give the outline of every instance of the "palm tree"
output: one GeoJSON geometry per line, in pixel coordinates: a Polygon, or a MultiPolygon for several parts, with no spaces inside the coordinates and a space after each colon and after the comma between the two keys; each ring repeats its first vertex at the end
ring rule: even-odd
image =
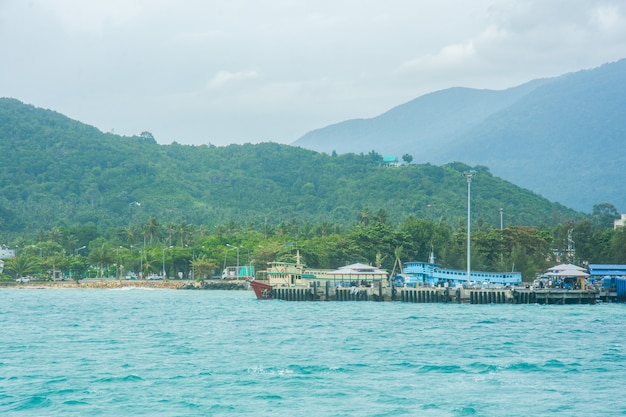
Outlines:
{"type": "Polygon", "coordinates": [[[168,235],[168,240],[167,245],[170,246],[172,245],[172,236],[176,233],[177,229],[176,225],[172,222],[170,222],[165,225],[165,229],[168,235]]]}
{"type": "Polygon", "coordinates": [[[185,247],[185,238],[189,236],[192,233],[193,229],[192,225],[189,224],[183,221],[183,222],[178,225],[178,235],[179,233],[181,247],[185,247]]]}
{"type": "Polygon", "coordinates": [[[49,240],[60,244],[63,238],[63,234],[60,228],[56,227],[49,232],[49,240]]]}
{"type": "Polygon", "coordinates": [[[100,278],[104,277],[103,276],[104,266],[114,262],[115,258],[114,253],[110,249],[110,248],[103,244],[102,246],[97,247],[90,251],[89,255],[89,259],[91,263],[99,266],[100,272],[100,278]]]}
{"type": "Polygon", "coordinates": [[[76,248],[78,243],[78,238],[73,234],[71,234],[65,237],[66,248],[70,254],[73,253],[76,248]]]}
{"type": "Polygon", "coordinates": [[[20,254],[15,257],[10,259],[6,261],[5,268],[7,270],[15,273],[16,278],[20,277],[34,273],[38,270],[39,266],[38,260],[30,255],[20,254]]]}
{"type": "Polygon", "coordinates": [[[157,272],[159,267],[159,263],[152,252],[147,251],[149,252],[144,251],[145,253],[145,257],[143,260],[142,268],[144,269],[141,271],[143,276],[145,280],[145,278],[148,272],[157,272]]]}
{"type": "Polygon", "coordinates": [[[127,244],[130,246],[134,245],[137,239],[139,232],[136,226],[128,226],[123,229],[124,237],[123,237],[127,244]]]}
{"type": "Polygon", "coordinates": [[[150,246],[152,246],[154,240],[158,235],[160,227],[158,221],[155,216],[150,216],[145,226],[145,229],[150,239],[150,246]]]}
{"type": "Polygon", "coordinates": [[[212,271],[219,267],[217,263],[214,259],[210,259],[205,256],[207,255],[203,255],[196,259],[191,262],[195,275],[201,279],[205,279],[212,274],[212,271]]]}

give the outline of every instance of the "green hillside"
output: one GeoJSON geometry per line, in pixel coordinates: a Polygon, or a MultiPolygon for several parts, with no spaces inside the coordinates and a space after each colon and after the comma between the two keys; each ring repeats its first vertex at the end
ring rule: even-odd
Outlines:
{"type": "MultiPolygon", "coordinates": [[[[420,218],[445,221],[456,226],[465,219],[467,184],[461,172],[471,167],[459,163],[440,166],[414,164],[397,167],[381,166],[382,155],[376,153],[331,155],[274,143],[235,145],[223,147],[208,146],[158,145],[147,131],[137,137],[124,137],[106,133],[49,110],[39,109],[12,99],[0,99],[0,153],[4,162],[0,165],[0,233],[5,235],[30,234],[53,227],[92,223],[102,229],[144,223],[151,215],[163,222],[186,222],[210,227],[232,221],[258,229],[287,222],[353,224],[363,215],[384,211],[391,222],[398,223],[411,215],[420,218]]],[[[504,208],[506,225],[539,225],[554,226],[571,219],[580,218],[580,214],[491,175],[487,168],[478,166],[478,175],[472,184],[473,219],[495,226],[500,222],[499,208],[504,208]]]]}

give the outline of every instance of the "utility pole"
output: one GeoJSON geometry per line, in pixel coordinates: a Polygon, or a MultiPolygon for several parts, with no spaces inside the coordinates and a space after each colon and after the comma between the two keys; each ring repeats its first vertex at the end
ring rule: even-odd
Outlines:
{"type": "Polygon", "coordinates": [[[467,281],[468,287],[470,283],[471,271],[471,212],[471,208],[470,204],[471,200],[471,181],[474,175],[475,175],[475,171],[471,170],[463,173],[467,181],[467,281]]]}

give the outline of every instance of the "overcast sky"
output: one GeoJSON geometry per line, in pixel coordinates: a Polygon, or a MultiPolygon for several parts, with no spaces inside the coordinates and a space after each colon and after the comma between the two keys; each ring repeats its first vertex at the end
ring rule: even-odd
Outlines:
{"type": "Polygon", "coordinates": [[[150,131],[159,143],[203,144],[256,143],[262,141],[290,143],[311,130],[353,118],[370,118],[423,94],[454,86],[503,89],[536,79],[594,67],[626,57],[626,0],[193,0],[0,0],[0,95],[56,111],[109,132],[127,135],[150,131]]]}

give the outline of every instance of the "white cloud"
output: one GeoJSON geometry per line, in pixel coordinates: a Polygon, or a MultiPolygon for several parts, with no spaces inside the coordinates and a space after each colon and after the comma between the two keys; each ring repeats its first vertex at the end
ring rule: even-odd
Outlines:
{"type": "Polygon", "coordinates": [[[596,25],[601,32],[605,34],[609,34],[615,31],[622,32],[626,29],[626,19],[621,9],[616,5],[601,5],[591,12],[591,18],[592,24],[596,25]]]}
{"type": "Polygon", "coordinates": [[[232,72],[226,71],[221,71],[218,73],[209,81],[208,86],[211,89],[218,89],[223,87],[228,84],[238,81],[255,79],[259,76],[256,71],[251,70],[251,71],[232,72]]]}
{"type": "Polygon", "coordinates": [[[444,46],[436,55],[427,55],[413,59],[401,64],[395,72],[397,74],[403,74],[412,72],[433,71],[447,70],[453,68],[457,68],[461,65],[467,65],[468,61],[474,58],[476,54],[473,41],[461,43],[444,46]]]}
{"type": "Polygon", "coordinates": [[[208,141],[217,144],[271,138],[289,143],[312,129],[354,117],[371,117],[425,93],[453,86],[504,88],[537,78],[588,68],[626,57],[626,4],[621,0],[474,0],[466,2],[455,0],[341,0],[257,0],[0,0],[0,96],[11,96],[31,104],[52,109],[105,130],[129,135],[150,130],[160,142],[201,143],[208,141]]]}
{"type": "Polygon", "coordinates": [[[139,16],[142,10],[141,1],[131,0],[84,1],[68,0],[39,0],[35,2],[36,6],[49,13],[62,23],[65,29],[69,32],[85,33],[95,35],[101,35],[106,26],[117,26],[126,23],[139,16]]]}

